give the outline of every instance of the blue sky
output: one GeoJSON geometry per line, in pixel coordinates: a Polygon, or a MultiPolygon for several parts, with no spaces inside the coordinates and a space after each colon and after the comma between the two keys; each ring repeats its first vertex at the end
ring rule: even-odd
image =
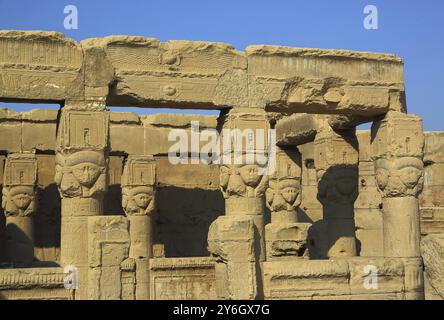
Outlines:
{"type": "MultiPolygon", "coordinates": [[[[59,31],[76,40],[115,34],[141,35],[157,38],[161,40],[183,39],[228,42],[241,51],[250,44],[270,44],[305,47],[346,49],[393,53],[405,59],[405,76],[408,112],[423,116],[425,130],[444,130],[444,104],[441,94],[444,90],[444,0],[415,1],[411,0],[382,0],[378,1],[344,0],[243,1],[239,0],[211,1],[184,1],[172,0],[164,1],[66,0],[0,0],[0,29],[41,30],[59,31]],[[378,7],[379,25],[377,30],[367,30],[363,27],[364,7],[370,4],[378,7]],[[65,30],[63,23],[65,16],[62,9],[69,4],[77,6],[79,13],[78,30],[65,30]]],[[[26,110],[23,106],[17,110],[26,110]]]]}

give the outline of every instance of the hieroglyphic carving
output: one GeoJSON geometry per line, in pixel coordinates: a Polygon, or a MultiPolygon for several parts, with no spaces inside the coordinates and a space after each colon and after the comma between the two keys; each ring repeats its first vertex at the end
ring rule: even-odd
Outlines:
{"type": "Polygon", "coordinates": [[[67,110],[62,113],[62,116],[60,126],[60,133],[58,137],[59,148],[63,149],[78,150],[88,149],[91,150],[103,150],[107,148],[109,121],[109,115],[105,112],[93,112],[87,111],[67,110]]]}

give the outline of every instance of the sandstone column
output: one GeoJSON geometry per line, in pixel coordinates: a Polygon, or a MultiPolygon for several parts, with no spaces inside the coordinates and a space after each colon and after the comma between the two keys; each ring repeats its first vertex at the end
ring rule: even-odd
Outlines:
{"type": "Polygon", "coordinates": [[[11,263],[16,267],[24,267],[28,266],[32,263],[34,256],[34,233],[33,214],[36,208],[37,159],[34,154],[20,153],[11,153],[6,159],[4,173],[4,179],[2,193],[2,207],[6,216],[6,247],[7,261],[11,263]]]}
{"type": "Polygon", "coordinates": [[[356,256],[356,244],[354,214],[354,203],[358,194],[358,145],[355,130],[347,130],[335,131],[326,125],[323,130],[317,133],[314,143],[314,155],[315,165],[318,182],[318,200],[322,203],[324,219],[327,224],[328,250],[326,257],[345,257],[356,256]]]}
{"type": "Polygon", "coordinates": [[[220,171],[220,186],[225,199],[225,205],[226,215],[218,218],[210,227],[208,238],[209,251],[217,258],[216,270],[217,294],[219,298],[238,299],[255,299],[262,295],[260,266],[260,262],[265,260],[264,217],[264,210],[265,206],[264,195],[268,181],[268,174],[265,169],[267,165],[266,158],[268,143],[269,126],[263,110],[252,111],[240,108],[232,110],[219,118],[219,123],[222,127],[221,144],[222,151],[220,171]],[[243,142],[242,147],[239,142],[243,142]]]}
{"type": "Polygon", "coordinates": [[[152,221],[151,217],[155,209],[155,159],[151,156],[140,156],[130,155],[127,159],[124,168],[122,178],[122,206],[129,221],[130,246],[129,253],[129,258],[122,262],[122,268],[125,270],[135,270],[136,274],[136,300],[149,299],[149,260],[153,255],[152,244],[153,246],[152,221]]]}
{"type": "Polygon", "coordinates": [[[376,180],[383,199],[383,253],[385,257],[391,257],[404,258],[405,262],[406,281],[415,279],[414,284],[406,282],[407,298],[423,298],[422,265],[420,257],[420,221],[418,197],[423,185],[423,159],[424,136],[420,117],[399,112],[389,112],[380,121],[375,121],[372,127],[372,151],[375,162],[376,180]]]}
{"type": "Polygon", "coordinates": [[[108,144],[108,115],[104,107],[79,105],[68,105],[63,106],[57,135],[56,166],[55,179],[62,199],[61,224],[61,253],[60,262],[62,267],[73,266],[78,270],[78,287],[75,298],[85,299],[87,290],[88,250],[88,217],[103,214],[103,197],[107,190],[108,144]]]}
{"type": "Polygon", "coordinates": [[[265,229],[267,261],[272,260],[288,258],[306,255],[308,230],[311,225],[310,223],[298,223],[297,215],[296,211],[301,202],[301,155],[295,146],[293,150],[277,148],[277,153],[276,157],[277,167],[273,175],[270,176],[269,186],[266,192],[266,204],[271,212],[271,223],[267,224],[265,229]]]}

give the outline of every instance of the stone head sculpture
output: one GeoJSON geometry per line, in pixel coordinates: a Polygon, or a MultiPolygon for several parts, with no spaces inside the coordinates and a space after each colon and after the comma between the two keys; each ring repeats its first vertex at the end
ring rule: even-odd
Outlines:
{"type": "Polygon", "coordinates": [[[84,150],[66,154],[61,153],[57,153],[56,158],[56,169],[55,180],[59,187],[62,197],[91,197],[95,195],[104,194],[106,191],[107,185],[106,181],[107,177],[107,162],[103,153],[98,151],[88,150],[84,150]]]}
{"type": "Polygon", "coordinates": [[[126,214],[130,216],[135,215],[150,215],[154,212],[155,206],[155,159],[151,156],[129,156],[124,167],[121,184],[122,188],[122,206],[126,214]]]}

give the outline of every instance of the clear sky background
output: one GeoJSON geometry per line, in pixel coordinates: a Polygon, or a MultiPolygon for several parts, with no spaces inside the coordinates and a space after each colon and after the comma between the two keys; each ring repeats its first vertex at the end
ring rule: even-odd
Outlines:
{"type": "MultiPolygon", "coordinates": [[[[113,35],[139,35],[157,38],[162,41],[181,39],[226,42],[241,50],[251,44],[270,44],[290,46],[357,50],[393,53],[405,59],[405,75],[408,111],[423,117],[425,130],[444,130],[444,0],[415,0],[292,0],[249,1],[236,0],[205,1],[181,0],[148,1],[134,0],[38,0],[0,0],[0,29],[41,30],[59,31],[78,41],[86,38],[113,35]],[[366,5],[375,5],[378,9],[379,25],[377,30],[366,30],[363,25],[364,16],[363,10],[366,5]],[[64,6],[72,4],[78,8],[79,20],[78,30],[65,30],[63,22],[65,17],[64,6]]],[[[27,106],[19,106],[16,110],[26,110],[27,106]]]]}

